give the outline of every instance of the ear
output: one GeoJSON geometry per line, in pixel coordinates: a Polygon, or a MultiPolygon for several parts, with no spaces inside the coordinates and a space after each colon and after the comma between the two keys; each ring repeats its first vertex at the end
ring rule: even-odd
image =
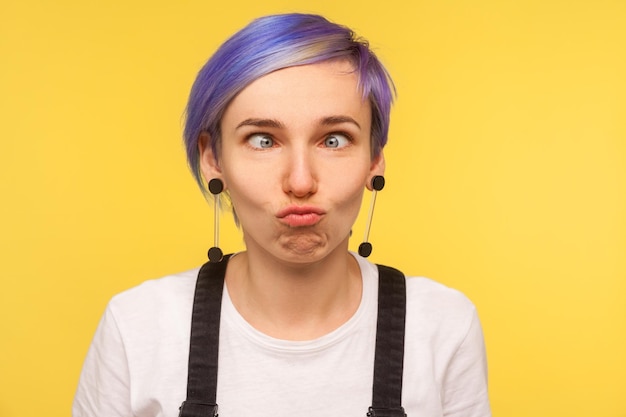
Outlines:
{"type": "Polygon", "coordinates": [[[385,169],[385,160],[383,151],[381,150],[377,156],[373,158],[371,164],[367,182],[366,186],[368,190],[373,191],[372,184],[372,179],[378,175],[383,176],[385,169]]]}
{"type": "Polygon", "coordinates": [[[199,159],[200,169],[205,180],[207,182],[214,178],[218,178],[223,180],[223,175],[222,170],[219,164],[218,155],[213,150],[211,143],[211,136],[206,132],[202,132],[199,136],[198,143],[199,159]]]}

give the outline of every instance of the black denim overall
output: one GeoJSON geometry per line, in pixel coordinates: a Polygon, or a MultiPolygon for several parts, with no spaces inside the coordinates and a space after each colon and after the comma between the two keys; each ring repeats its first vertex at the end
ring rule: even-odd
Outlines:
{"type": "MultiPolygon", "coordinates": [[[[220,314],[225,272],[230,255],[226,255],[221,262],[204,264],[198,273],[193,305],[188,372],[187,399],[181,404],[179,417],[218,417],[218,408],[216,401],[220,314]]],[[[385,266],[377,265],[379,272],[378,314],[374,371],[372,405],[368,410],[366,415],[372,417],[405,417],[406,415],[401,404],[406,304],[405,276],[398,270],[385,266]]]]}

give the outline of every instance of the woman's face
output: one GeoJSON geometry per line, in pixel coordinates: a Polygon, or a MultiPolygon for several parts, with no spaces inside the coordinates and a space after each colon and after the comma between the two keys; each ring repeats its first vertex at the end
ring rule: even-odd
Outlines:
{"type": "Polygon", "coordinates": [[[228,106],[221,123],[221,140],[218,157],[214,158],[206,136],[201,138],[201,166],[206,179],[221,178],[230,194],[231,200],[240,222],[248,251],[261,251],[283,261],[296,263],[317,262],[337,250],[347,251],[349,233],[359,211],[364,189],[374,175],[382,175],[384,168],[383,154],[372,160],[370,143],[371,111],[369,100],[363,100],[357,86],[357,76],[348,62],[338,61],[287,68],[268,74],[249,85],[228,106]]]}

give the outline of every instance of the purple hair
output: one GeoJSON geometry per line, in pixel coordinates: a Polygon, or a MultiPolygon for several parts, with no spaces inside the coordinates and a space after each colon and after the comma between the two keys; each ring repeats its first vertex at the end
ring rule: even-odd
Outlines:
{"type": "Polygon", "coordinates": [[[354,65],[363,97],[369,99],[372,109],[371,143],[373,156],[378,155],[387,142],[390,110],[395,90],[389,74],[363,39],[357,38],[349,28],[330,22],[321,16],[297,13],[266,16],[253,21],[226,41],[200,70],[192,87],[187,105],[184,138],[189,166],[202,190],[206,192],[200,173],[198,143],[199,135],[205,131],[210,135],[212,149],[217,154],[217,145],[221,137],[220,126],[221,119],[227,107],[236,95],[255,80],[274,71],[294,66],[317,63],[334,59],[346,59],[354,65]]]}

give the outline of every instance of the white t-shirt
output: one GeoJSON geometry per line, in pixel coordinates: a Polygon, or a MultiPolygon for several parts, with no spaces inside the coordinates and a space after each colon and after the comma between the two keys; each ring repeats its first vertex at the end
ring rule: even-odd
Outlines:
{"type": "MultiPolygon", "coordinates": [[[[311,341],[288,341],[272,338],[254,329],[234,308],[225,286],[222,304],[219,353],[217,401],[220,417],[279,417],[364,416],[371,404],[377,309],[378,273],[375,265],[355,254],[362,272],[363,290],[361,303],[353,317],[333,332],[311,341]]],[[[191,315],[197,270],[148,281],[112,298],[102,318],[85,361],[73,405],[73,417],[176,417],[186,393],[191,315]]],[[[407,307],[402,405],[409,417],[491,417],[487,390],[487,372],[482,330],[473,304],[461,293],[425,278],[407,278],[407,307]]]]}

